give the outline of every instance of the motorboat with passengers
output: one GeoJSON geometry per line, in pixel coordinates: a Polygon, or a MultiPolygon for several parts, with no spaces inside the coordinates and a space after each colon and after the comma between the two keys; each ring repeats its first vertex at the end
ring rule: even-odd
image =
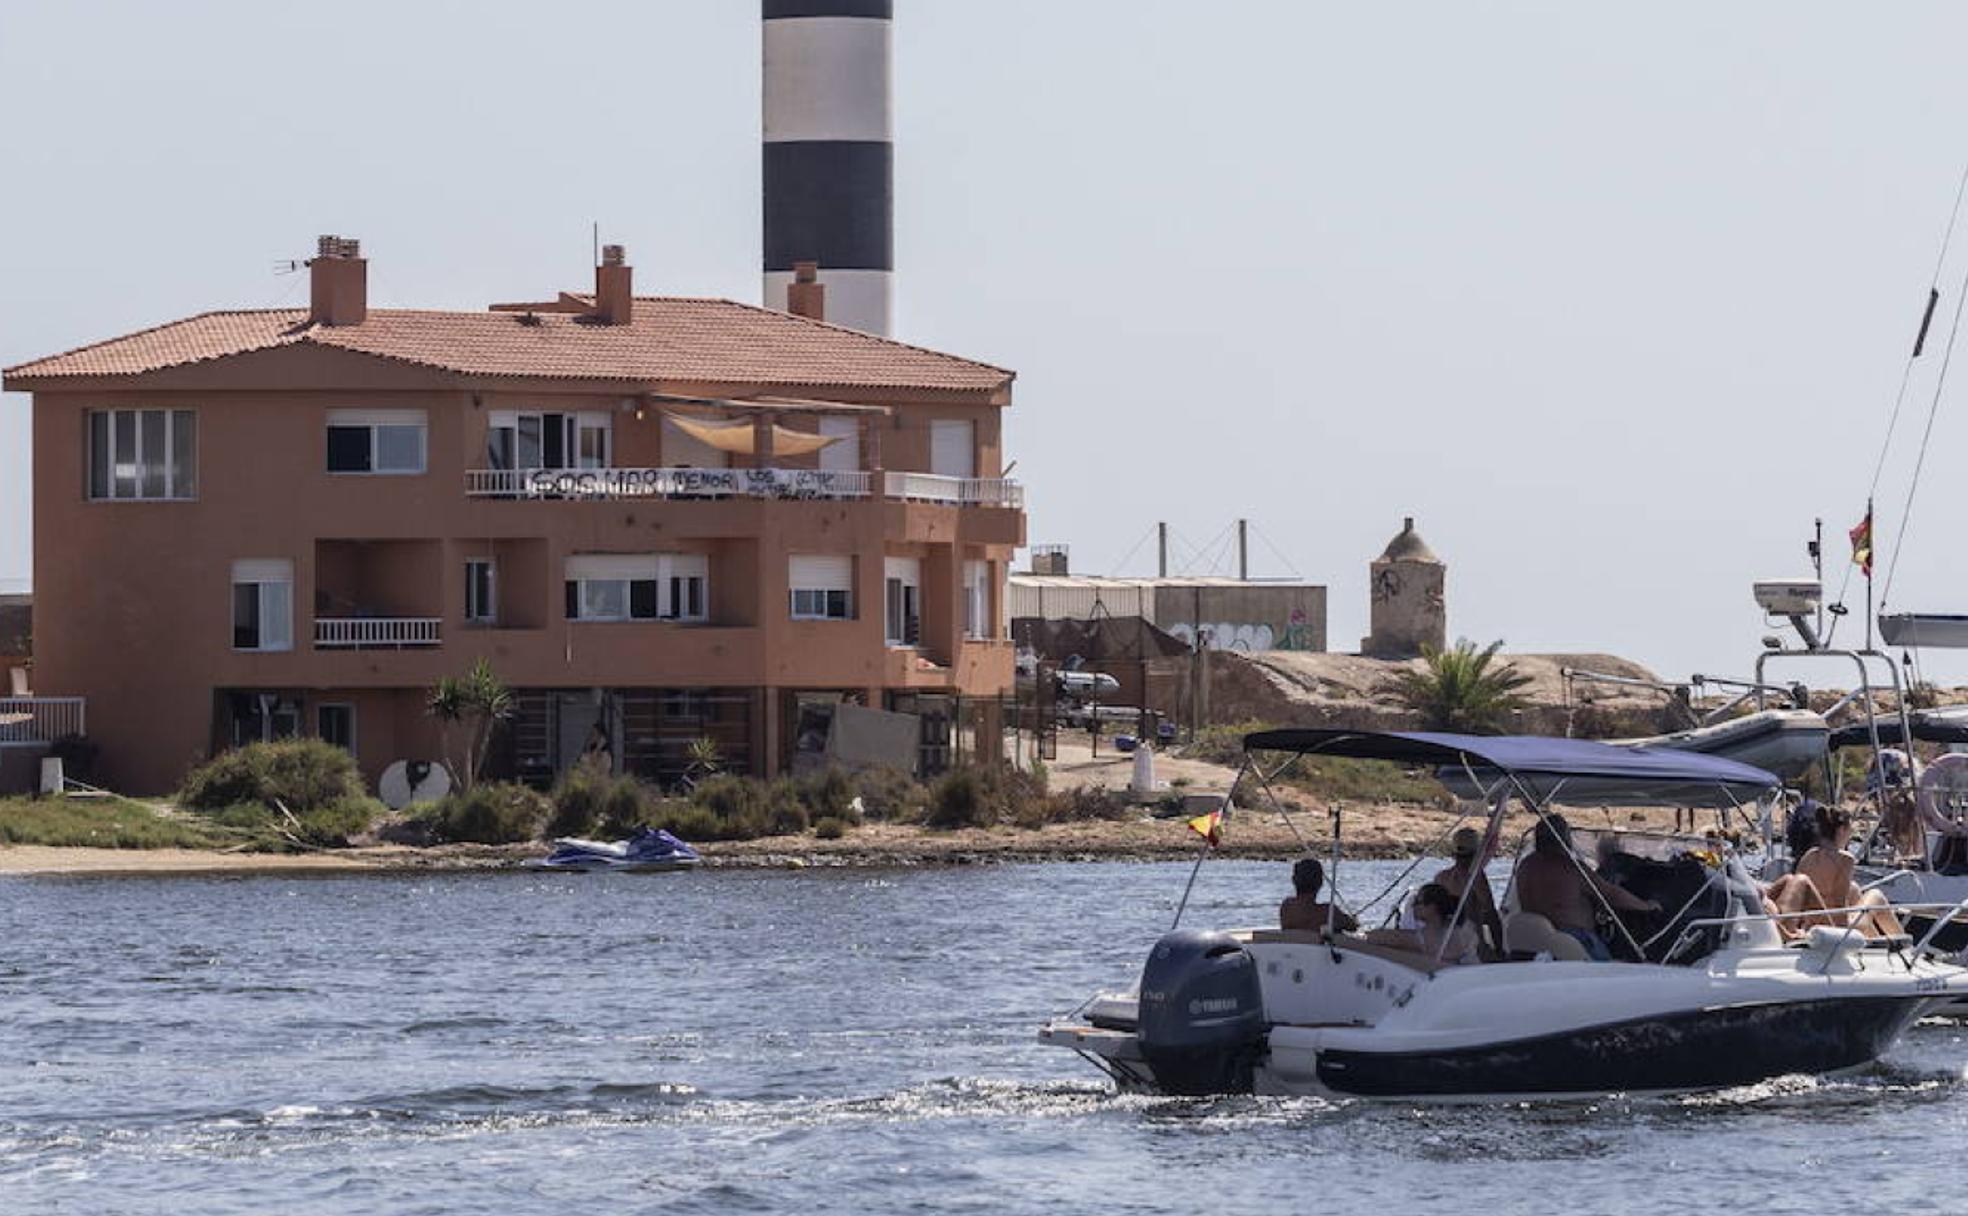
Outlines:
{"type": "MultiPolygon", "coordinates": [[[[1102,994],[1039,1030],[1040,1041],[1073,1050],[1125,1089],[1174,1094],[1240,1093],[1488,1100],[1690,1091],[1748,1084],[1782,1074],[1836,1072],[1873,1062],[1928,1006],[1968,987],[1968,971],[1929,956],[1924,944],[1823,925],[1788,932],[1723,836],[1658,838],[1641,854],[1638,835],[1622,832],[1599,873],[1664,910],[1650,922],[1620,918],[1574,851],[1565,853],[1615,939],[1619,961],[1590,962],[1547,922],[1515,908],[1515,881],[1502,902],[1508,960],[1466,965],[1341,929],[1194,929],[1175,927],[1152,946],[1135,992],[1102,994]]],[[[1450,775],[1483,791],[1487,824],[1477,870],[1497,851],[1505,812],[1516,803],[1555,827],[1554,806],[1580,803],[1572,783],[1593,795],[1749,817],[1780,788],[1769,772],[1700,753],[1551,738],[1289,729],[1246,735],[1244,770],[1281,815],[1271,782],[1300,757],[1338,756],[1390,761],[1450,775]],[[1259,761],[1281,754],[1288,758],[1270,773],[1259,761]]],[[[1332,861],[1339,862],[1337,811],[1332,861]]]]}

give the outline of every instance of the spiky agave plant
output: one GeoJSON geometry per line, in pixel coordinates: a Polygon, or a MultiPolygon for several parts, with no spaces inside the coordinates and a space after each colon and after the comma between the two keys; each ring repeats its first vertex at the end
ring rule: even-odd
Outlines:
{"type": "Polygon", "coordinates": [[[1500,730],[1509,714],[1528,704],[1521,691],[1532,679],[1507,663],[1491,668],[1503,642],[1499,639],[1480,650],[1468,639],[1460,639],[1449,649],[1424,647],[1422,670],[1404,670],[1391,678],[1385,690],[1423,718],[1426,729],[1474,733],[1494,733],[1500,730]]]}

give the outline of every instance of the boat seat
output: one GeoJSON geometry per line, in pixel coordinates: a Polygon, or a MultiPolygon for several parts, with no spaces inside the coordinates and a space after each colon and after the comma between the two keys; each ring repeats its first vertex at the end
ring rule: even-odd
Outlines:
{"type": "Polygon", "coordinates": [[[1557,930],[1546,917],[1536,913],[1515,912],[1504,920],[1504,948],[1509,954],[1529,956],[1548,954],[1554,961],[1586,961],[1588,957],[1584,947],[1574,938],[1557,930]]]}

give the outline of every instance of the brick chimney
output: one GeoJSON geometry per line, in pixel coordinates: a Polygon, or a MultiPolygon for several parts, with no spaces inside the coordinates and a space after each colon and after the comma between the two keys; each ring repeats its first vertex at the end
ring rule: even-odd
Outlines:
{"type": "Polygon", "coordinates": [[[361,257],[359,240],[329,235],[318,237],[317,256],[308,262],[311,275],[310,320],[326,326],[360,325],[366,318],[366,260],[361,257]]]}
{"type": "Polygon", "coordinates": [[[604,245],[602,249],[601,264],[596,268],[594,317],[601,323],[613,325],[625,325],[631,322],[633,314],[632,268],[627,264],[625,247],[621,245],[604,245]]]}
{"type": "Polygon", "coordinates": [[[825,285],[818,281],[818,263],[814,261],[798,261],[793,264],[793,278],[787,287],[787,312],[818,321],[825,321],[825,285]]]}

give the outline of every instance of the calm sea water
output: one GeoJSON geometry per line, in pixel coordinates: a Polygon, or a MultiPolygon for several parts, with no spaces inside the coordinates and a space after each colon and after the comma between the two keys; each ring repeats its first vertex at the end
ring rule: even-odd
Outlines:
{"type": "MultiPolygon", "coordinates": [[[[1672,1211],[1738,1206],[1759,1212],[1953,1210],[1967,1203],[1956,1162],[1968,1128],[1968,1031],[1945,1023],[1920,1024],[1882,1067],[1832,1082],[1792,1079],[1702,1098],[1483,1108],[1254,1099],[1158,1100],[1119,1096],[1070,1055],[1032,1042],[1039,1021],[1133,975],[1179,896],[1186,865],[1087,864],[922,871],[723,872],[670,876],[0,879],[0,1213],[536,1213],[577,1211],[1112,1212],[1672,1211]]],[[[1270,916],[1287,878],[1285,866],[1222,862],[1205,866],[1191,910],[1197,924],[1260,923],[1270,916]]],[[[1389,865],[1359,863],[1344,875],[1355,894],[1386,881],[1389,865]]]]}

